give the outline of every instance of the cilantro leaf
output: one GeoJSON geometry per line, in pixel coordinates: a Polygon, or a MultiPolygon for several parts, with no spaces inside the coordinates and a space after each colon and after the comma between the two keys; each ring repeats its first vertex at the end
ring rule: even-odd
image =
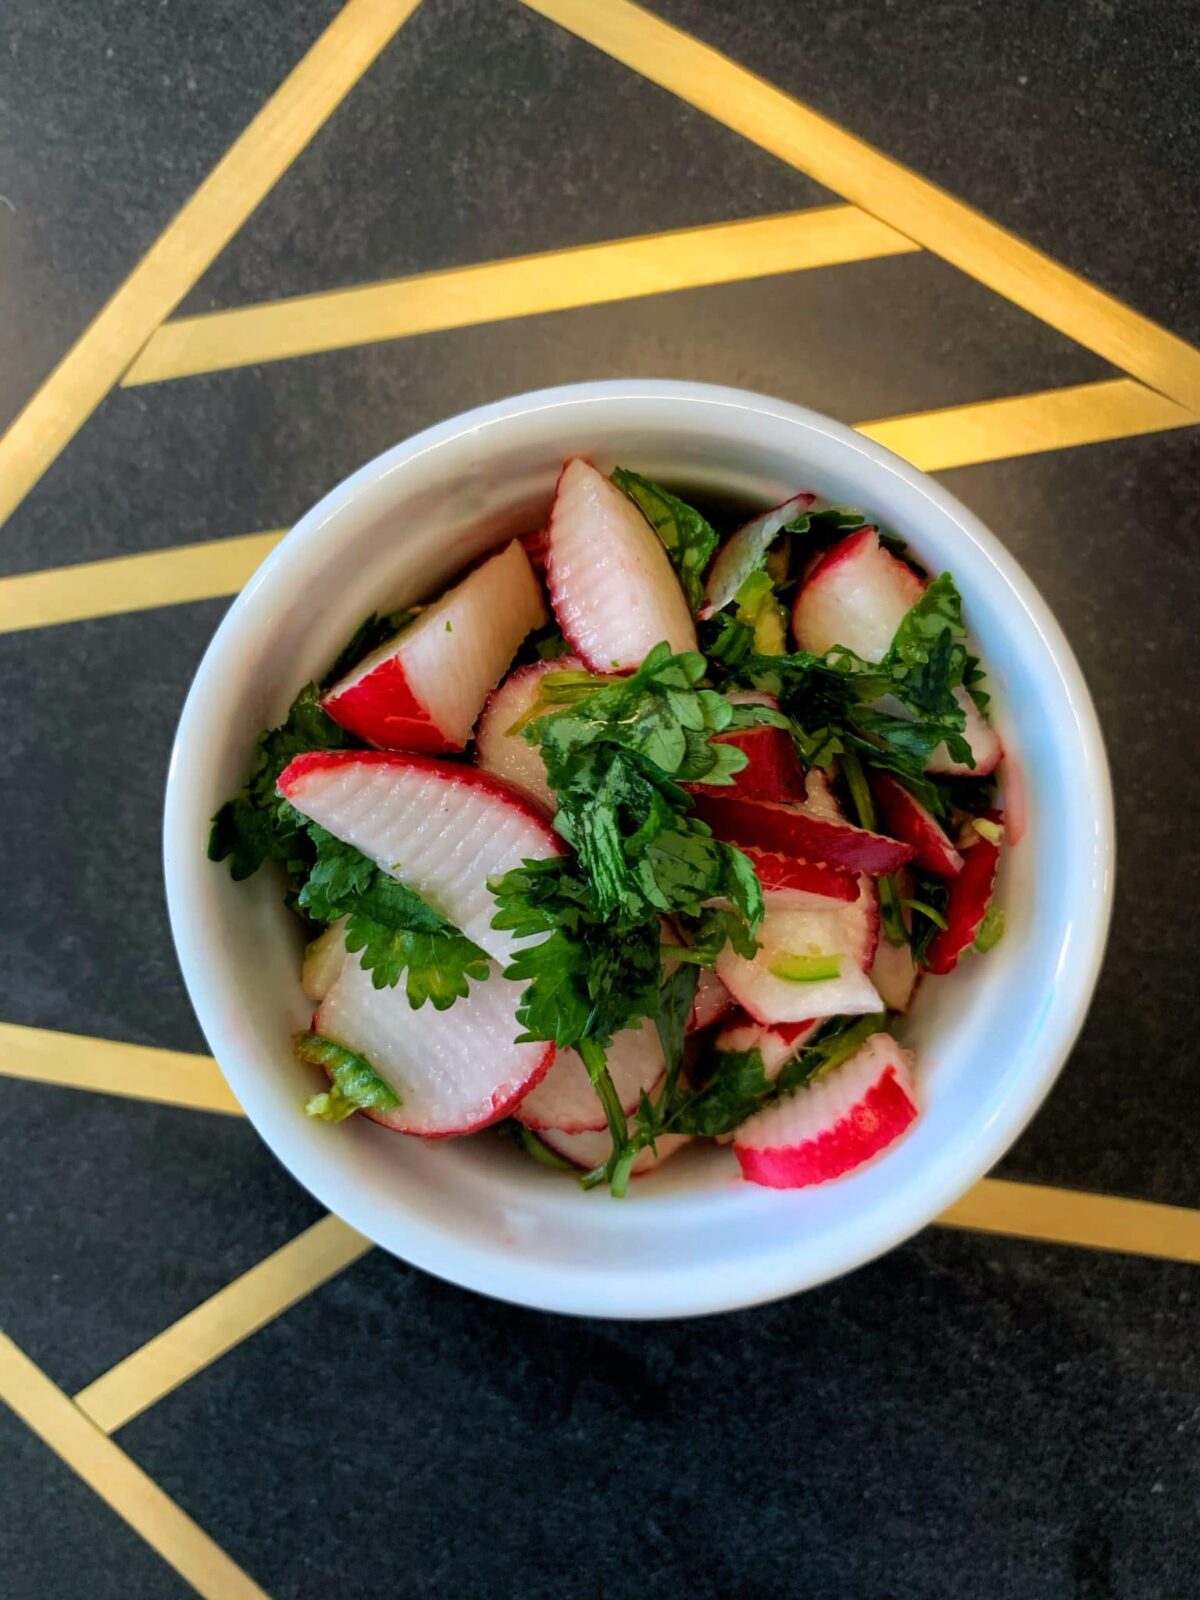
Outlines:
{"type": "Polygon", "coordinates": [[[311,847],[298,815],[276,792],[278,777],[295,756],[313,750],[342,748],[355,742],[321,708],[316,684],[309,684],[296,697],[283,724],[262,734],[256,744],[254,769],[241,795],[223,805],[213,819],[208,846],[208,858],[214,861],[230,860],[232,876],[238,881],[252,875],[265,860],[303,864],[311,858],[311,847]]]}
{"type": "Polygon", "coordinates": [[[666,1110],[662,1130],[708,1136],[729,1133],[768,1103],[825,1075],[851,1056],[873,1034],[886,1026],[886,1014],[833,1020],[811,1043],[793,1057],[774,1081],[767,1079],[759,1051],[718,1053],[709,1081],[666,1110]]]}
{"type": "Polygon", "coordinates": [[[527,985],[516,1013],[524,1031],[519,1041],[551,1040],[562,1048],[576,1046],[586,1037],[607,1043],[617,1031],[657,1012],[660,963],[660,932],[656,919],[629,928],[603,916],[596,907],[590,886],[576,863],[565,856],[526,862],[490,884],[498,906],[492,925],[515,932],[520,938],[543,937],[518,949],[504,975],[527,985]]]}
{"type": "Polygon", "coordinates": [[[365,1057],[334,1041],[310,1032],[300,1032],[293,1037],[294,1052],[299,1060],[326,1068],[332,1081],[329,1090],[312,1096],[305,1104],[306,1115],[332,1122],[340,1122],[359,1109],[389,1110],[401,1105],[400,1097],[375,1071],[365,1057]]]}
{"type": "Polygon", "coordinates": [[[406,972],[406,996],[414,1010],[429,1000],[437,1010],[445,1010],[469,992],[469,979],[486,980],[490,970],[488,956],[410,888],[377,867],[373,861],[316,825],[309,826],[317,858],[297,898],[297,907],[315,921],[329,923],[346,916],[346,949],[359,954],[362,966],[371,973],[374,988],[394,987],[406,972]]]}
{"type": "Polygon", "coordinates": [[[635,503],[652,526],[666,548],[693,610],[698,609],[703,599],[703,578],[719,542],[718,536],[706,519],[692,507],[657,484],[626,468],[617,467],[612,474],[612,482],[635,503]]]}
{"type": "Polygon", "coordinates": [[[545,674],[541,693],[559,708],[535,715],[522,732],[540,748],[558,805],[555,828],[574,847],[593,894],[598,915],[630,926],[659,914],[683,911],[698,916],[705,900],[726,897],[754,927],[762,914],[761,891],[746,859],[731,846],[713,838],[711,830],[696,817],[682,782],[728,783],[745,762],[744,753],[732,745],[712,743],[714,734],[767,721],[787,725],[785,717],[762,705],[736,705],[703,684],[705,661],[696,651],[673,655],[664,642],[651,651],[639,671],[620,680],[597,680],[584,673],[545,674]]]}

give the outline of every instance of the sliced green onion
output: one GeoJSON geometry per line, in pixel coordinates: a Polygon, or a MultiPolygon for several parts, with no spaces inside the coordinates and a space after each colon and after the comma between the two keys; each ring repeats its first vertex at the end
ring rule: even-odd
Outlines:
{"type": "Polygon", "coordinates": [[[789,982],[803,983],[839,978],[841,971],[841,956],[837,954],[788,954],[770,966],[769,971],[772,975],[789,982]]]}

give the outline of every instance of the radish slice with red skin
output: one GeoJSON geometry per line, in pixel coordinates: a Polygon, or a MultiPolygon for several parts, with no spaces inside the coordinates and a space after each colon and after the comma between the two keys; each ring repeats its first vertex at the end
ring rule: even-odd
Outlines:
{"type": "Polygon", "coordinates": [[[751,862],[765,894],[769,894],[776,909],[828,909],[817,902],[832,899],[851,903],[859,898],[860,880],[854,874],[787,855],[764,851],[744,845],[740,848],[751,862]]]}
{"type": "MultiPolygon", "coordinates": [[[[608,1131],[569,1133],[556,1130],[542,1130],[537,1136],[552,1150],[585,1171],[589,1171],[607,1161],[612,1152],[612,1142],[608,1131]]],[[[656,1140],[657,1151],[647,1148],[640,1152],[633,1162],[630,1176],[639,1177],[648,1173],[690,1142],[690,1135],[662,1134],[656,1140]]]]}
{"type": "Polygon", "coordinates": [[[698,648],[691,611],[663,544],[639,509],[590,463],[576,457],[566,463],[558,480],[549,525],[546,579],[553,610],[567,642],[591,670],[602,674],[636,670],[653,647],[665,639],[674,653],[698,648]]]}
{"type": "Polygon", "coordinates": [[[819,912],[767,911],[758,932],[760,947],[751,961],[739,955],[727,944],[718,957],[715,968],[737,1003],[757,1021],[769,1025],[806,1020],[818,1016],[869,1014],[884,1009],[860,962],[870,933],[857,906],[819,912]],[[778,973],[792,960],[810,957],[838,958],[838,976],[797,982],[778,973]]]}
{"type": "Polygon", "coordinates": [[[826,1019],[818,1018],[771,1026],[756,1022],[748,1013],[741,1011],[728,1020],[719,1031],[715,1041],[715,1049],[721,1053],[742,1053],[757,1049],[762,1059],[766,1077],[773,1082],[788,1062],[802,1050],[826,1019]]]}
{"type": "Polygon", "coordinates": [[[509,732],[537,703],[540,680],[550,671],[580,670],[584,664],[576,657],[565,657],[532,663],[516,670],[489,697],[475,730],[476,764],[482,769],[514,785],[529,795],[551,814],[556,808],[555,797],[547,782],[544,761],[540,750],[522,737],[509,732]]]}
{"type": "Polygon", "coordinates": [[[298,756],[282,773],[277,788],[299,811],[420,894],[463,933],[504,965],[523,941],[490,926],[496,907],[487,882],[528,860],[565,854],[565,845],[533,802],[519,790],[473,767],[414,755],[374,751],[321,751],[298,756]]]}
{"type": "MultiPolygon", "coordinates": [[[[1001,853],[1000,845],[978,836],[977,841],[963,850],[963,867],[950,885],[948,902],[944,914],[947,927],[935,934],[925,953],[924,964],[931,973],[943,975],[953,970],[962,955],[976,938],[992,897],[1001,853]]],[[[988,812],[989,820],[1003,821],[998,812],[988,812]]]]}
{"type": "Polygon", "coordinates": [[[799,857],[806,861],[877,876],[892,874],[912,858],[912,846],[846,823],[817,816],[799,806],[776,802],[742,800],[710,790],[708,794],[695,796],[696,814],[710,826],[717,837],[741,846],[799,857]]]}
{"type": "Polygon", "coordinates": [[[867,525],[830,548],[814,566],[797,594],[791,620],[798,648],[821,656],[835,645],[843,645],[868,661],[879,661],[886,654],[905,615],[924,593],[924,580],[880,544],[877,528],[867,525]]]}
{"type": "Polygon", "coordinates": [[[882,823],[893,836],[914,846],[913,865],[924,869],[935,876],[953,878],[961,869],[964,859],[930,811],[897,780],[885,771],[873,770],[871,776],[871,787],[882,823]]]}
{"type": "Polygon", "coordinates": [[[911,1125],[917,1115],[916,1095],[911,1076],[912,1057],[887,1034],[874,1034],[855,1054],[812,1085],[800,1088],[753,1116],[735,1132],[733,1147],[744,1177],[758,1185],[776,1188],[805,1187],[839,1178],[880,1153],[911,1125]]]}
{"type": "Polygon", "coordinates": [[[811,508],[818,498],[814,493],[800,492],[756,517],[741,527],[724,542],[714,559],[705,587],[704,604],[699,614],[703,618],[710,617],[732,602],[745,579],[761,566],[771,545],[788,522],[811,508]]]}
{"type": "Polygon", "coordinates": [[[361,1054],[400,1097],[401,1104],[389,1111],[364,1113],[394,1131],[432,1137],[464,1135],[506,1116],[551,1068],[555,1052],[552,1043],[516,1044],[516,1010],[525,985],[503,978],[494,962],[488,979],[470,984],[469,994],[444,1011],[411,1007],[403,983],[379,990],[356,956],[350,958],[315,1016],[313,1030],[361,1054]]]}
{"type": "Polygon", "coordinates": [[[421,612],[399,635],[386,642],[325,693],[321,705],[335,721],[363,740],[382,747],[441,754],[463,749],[489,692],[497,685],[525,636],[546,618],[543,594],[521,544],[515,541],[480,565],[421,612]]]}
{"type": "Polygon", "coordinates": [[[682,786],[693,794],[714,794],[737,797],[745,800],[798,801],[805,797],[804,773],[790,734],[784,729],[767,724],[714,736],[712,742],[733,745],[747,755],[747,765],[734,775],[732,785],[713,786],[700,783],[687,783],[682,786]]]}
{"type": "MultiPolygon", "coordinates": [[[[514,1110],[515,1118],[533,1130],[553,1129],[571,1133],[603,1130],[606,1126],[605,1114],[581,1057],[574,1049],[560,1049],[550,1070],[514,1110]]],[[[641,1026],[617,1032],[607,1052],[607,1067],[626,1116],[636,1112],[643,1092],[649,1092],[664,1074],[665,1060],[655,1021],[647,1018],[641,1026]]]]}
{"type": "MultiPolygon", "coordinates": [[[[839,643],[865,659],[876,663],[884,657],[904,617],[925,591],[926,583],[909,567],[881,545],[876,527],[867,527],[853,533],[830,550],[814,565],[797,595],[792,614],[793,631],[798,647],[821,655],[839,643]]],[[[999,737],[978,711],[965,688],[954,692],[967,720],[963,736],[970,745],[976,762],[974,767],[952,761],[944,745],[937,747],[926,768],[938,774],[983,776],[993,771],[1003,754],[999,737]]]]}
{"type": "Polygon", "coordinates": [[[544,576],[549,544],[548,529],[544,527],[539,529],[519,535],[518,539],[534,571],[540,579],[544,576]]]}
{"type": "Polygon", "coordinates": [[[686,1028],[688,1034],[698,1033],[711,1026],[722,1018],[734,1005],[733,999],[726,987],[713,969],[702,966],[700,970],[692,1008],[686,1028]]]}

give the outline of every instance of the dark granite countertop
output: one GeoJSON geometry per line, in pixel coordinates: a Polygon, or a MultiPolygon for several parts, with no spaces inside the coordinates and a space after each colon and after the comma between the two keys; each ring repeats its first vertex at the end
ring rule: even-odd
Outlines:
{"type": "MultiPolygon", "coordinates": [[[[1200,851],[1189,821],[1199,778],[1197,351],[1166,339],[1200,338],[1195,12],[1157,0],[922,4],[917,0],[652,0],[639,71],[518,0],[424,0],[389,39],[407,0],[351,0],[336,52],[320,42],[335,0],[10,2],[0,26],[0,431],[0,683],[7,715],[0,1053],[0,1394],[24,1420],[0,1407],[0,1593],[8,1600],[153,1597],[626,1596],[777,1600],[1180,1600],[1200,1595],[1200,1364],[1197,1322],[1200,1091],[1193,1033],[1200,851]],[[997,412],[996,448],[949,456],[944,427],[922,456],[1024,564],[1062,621],[1095,693],[1113,764],[1121,855],[1113,935],[1091,1017],[1055,1092],[995,1175],[1005,1181],[1181,1207],[1139,1213],[1136,1250],[1053,1243],[1034,1219],[1019,1237],[937,1227],[847,1279],[773,1306],[694,1322],[633,1326],[546,1316],[482,1300],[347,1240],[235,1116],[161,1100],[150,1078],[197,1071],[197,1102],[217,1094],[169,944],[159,865],[159,809],[171,736],[190,677],[234,589],[242,537],[285,527],[346,472],[412,430],[487,399],[556,382],[626,374],[713,379],[775,393],[856,423],[1033,396],[1036,427],[997,412]],[[956,196],[1139,313],[1123,354],[1088,319],[996,292],[912,224],[923,250],[528,314],[122,388],[119,378],[161,321],[521,256],[842,204],[828,166],[797,167],[654,81],[670,55],[653,19],[666,19],[956,196]],[[228,239],[188,256],[172,220],[306,54],[333,64],[299,96],[312,132],[228,239]],[[83,355],[63,356],[162,236],[173,241],[167,299],[145,273],[83,355]],[[176,600],[174,547],[212,542],[214,579],[175,604],[135,604],[130,585],[176,600]],[[129,556],[149,566],[100,566],[72,585],[59,569],[129,556]],[[196,1310],[161,1359],[143,1347],[196,1310]],[[39,390],[55,402],[33,428],[21,411],[39,390]],[[1070,422],[1036,396],[1077,393],[1070,422]],[[339,72],[345,93],[313,111],[339,72]]],[[[625,0],[536,0],[564,21],[628,17],[625,0]]]]}

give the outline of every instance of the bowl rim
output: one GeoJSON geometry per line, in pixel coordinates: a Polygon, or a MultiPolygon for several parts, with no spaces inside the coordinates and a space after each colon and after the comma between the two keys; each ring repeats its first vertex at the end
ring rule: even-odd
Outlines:
{"type": "Polygon", "coordinates": [[[169,919],[183,978],[202,1030],[247,1119],[290,1174],[335,1214],[381,1247],[452,1283],[535,1309],[638,1320],[713,1313],[763,1303],[826,1282],[892,1249],[933,1221],[987,1173],[1032,1119],[1056,1080],[1082,1028],[1103,961],[1113,904],[1115,841],[1113,792],[1099,721],[1079,664],[1053,613],[1019,563],[979,519],[930,476],[848,427],[810,409],[740,388],[668,379],[620,379],[583,382],[523,393],[458,414],[386,449],[331,489],[295,524],[235,599],[206,648],[183,707],[170,756],[164,805],[163,861],[169,919]],[[327,529],[361,496],[414,461],[488,428],[546,411],[645,401],[753,412],[820,435],[863,459],[866,469],[899,477],[955,526],[1008,584],[1042,642],[1047,669],[1057,675],[1071,713],[1082,779],[1093,806],[1086,902],[1080,906],[1078,938],[1057,987],[1055,1026],[1042,1036],[1037,1056],[956,1160],[944,1160],[919,1183],[910,1182],[868,1237],[831,1260],[790,1271],[776,1254],[736,1285],[701,1267],[673,1268],[649,1300],[629,1305],[622,1272],[612,1269],[561,1269],[464,1243],[411,1217],[405,1238],[381,1240],[365,1195],[328,1197],[333,1178],[318,1159],[298,1159],[255,1092],[255,1067],[211,991],[206,940],[189,910],[201,867],[212,870],[193,835],[194,819],[186,802],[190,770],[202,760],[195,730],[208,696],[220,687],[223,655],[248,626],[281,571],[324,541],[327,529]]]}

